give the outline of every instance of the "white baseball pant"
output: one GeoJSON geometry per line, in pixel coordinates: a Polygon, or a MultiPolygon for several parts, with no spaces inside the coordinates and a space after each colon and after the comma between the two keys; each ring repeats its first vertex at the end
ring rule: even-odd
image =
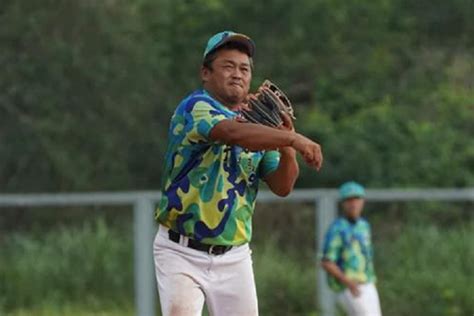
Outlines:
{"type": "Polygon", "coordinates": [[[359,285],[360,294],[357,298],[353,296],[349,289],[346,289],[337,295],[337,301],[341,306],[348,316],[382,316],[379,298],[377,290],[373,283],[368,283],[359,285]]]}
{"type": "Polygon", "coordinates": [[[196,316],[201,315],[205,301],[211,316],[258,316],[258,307],[251,255],[251,251],[248,244],[234,247],[223,255],[213,255],[187,247],[187,238],[182,236],[179,243],[169,240],[167,227],[160,225],[153,246],[156,275],[161,307],[163,316],[196,316]]]}

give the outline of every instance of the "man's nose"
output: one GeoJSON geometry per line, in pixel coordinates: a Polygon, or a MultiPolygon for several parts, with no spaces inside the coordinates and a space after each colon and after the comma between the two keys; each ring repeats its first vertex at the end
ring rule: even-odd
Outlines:
{"type": "Polygon", "coordinates": [[[232,74],[232,77],[235,78],[239,78],[239,79],[243,77],[243,74],[241,70],[237,68],[235,68],[232,74]]]}

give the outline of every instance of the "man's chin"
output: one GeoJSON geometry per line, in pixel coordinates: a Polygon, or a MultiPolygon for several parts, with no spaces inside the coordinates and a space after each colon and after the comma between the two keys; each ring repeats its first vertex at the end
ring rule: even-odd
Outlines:
{"type": "Polygon", "coordinates": [[[247,95],[243,93],[239,93],[237,94],[228,94],[226,101],[230,104],[234,105],[236,104],[240,104],[245,100],[246,96],[247,95]]]}

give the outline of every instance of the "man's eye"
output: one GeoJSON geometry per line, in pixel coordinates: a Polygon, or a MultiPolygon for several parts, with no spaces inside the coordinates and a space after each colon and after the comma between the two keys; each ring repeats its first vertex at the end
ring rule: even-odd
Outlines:
{"type": "Polygon", "coordinates": [[[249,69],[247,68],[243,68],[240,70],[244,73],[248,73],[249,71],[249,69]]]}

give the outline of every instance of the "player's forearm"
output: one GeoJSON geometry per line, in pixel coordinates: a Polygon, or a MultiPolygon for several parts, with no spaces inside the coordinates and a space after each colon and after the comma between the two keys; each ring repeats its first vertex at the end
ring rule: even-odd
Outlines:
{"type": "Polygon", "coordinates": [[[280,196],[287,196],[293,189],[297,178],[299,174],[299,168],[298,163],[296,159],[296,151],[289,147],[283,147],[280,151],[281,155],[279,165],[277,169],[266,177],[265,180],[272,192],[280,196]]]}
{"type": "Polygon", "coordinates": [[[244,148],[255,151],[260,150],[267,150],[291,146],[296,137],[296,134],[292,132],[281,130],[257,124],[249,123],[242,123],[229,120],[218,123],[211,131],[210,136],[212,140],[223,142],[230,145],[238,145],[244,148]]]}
{"type": "Polygon", "coordinates": [[[343,272],[334,262],[327,260],[323,260],[322,262],[322,266],[327,272],[338,280],[338,281],[347,286],[349,285],[350,281],[343,272]]]}

